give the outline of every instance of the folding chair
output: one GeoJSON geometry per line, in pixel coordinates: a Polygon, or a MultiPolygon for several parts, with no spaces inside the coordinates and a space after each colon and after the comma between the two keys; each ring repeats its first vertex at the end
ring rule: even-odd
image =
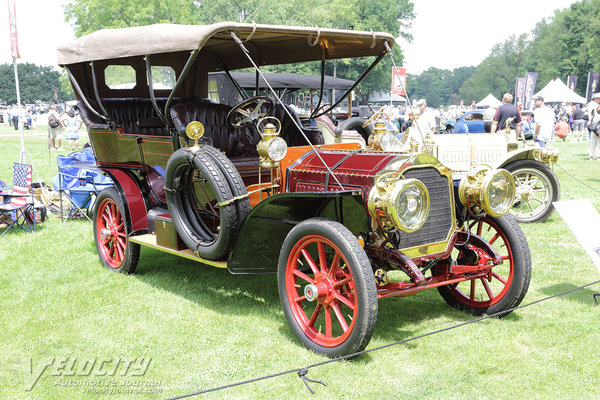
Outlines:
{"type": "Polygon", "coordinates": [[[95,169],[94,157],[91,149],[85,149],[80,152],[74,152],[67,156],[57,156],[57,161],[59,172],[52,182],[55,190],[59,191],[61,198],[61,218],[64,216],[62,206],[62,196],[65,196],[69,201],[71,206],[69,211],[63,221],[75,218],[85,218],[91,221],[90,215],[96,197],[102,189],[115,185],[110,178],[101,174],[99,170],[95,169]]]}
{"type": "Polygon", "coordinates": [[[0,188],[0,195],[4,199],[0,206],[0,223],[6,224],[6,229],[0,236],[4,236],[7,232],[14,228],[18,227],[30,233],[36,231],[36,227],[35,204],[33,194],[31,190],[32,172],[31,164],[23,164],[15,162],[13,165],[13,188],[0,188]]]}

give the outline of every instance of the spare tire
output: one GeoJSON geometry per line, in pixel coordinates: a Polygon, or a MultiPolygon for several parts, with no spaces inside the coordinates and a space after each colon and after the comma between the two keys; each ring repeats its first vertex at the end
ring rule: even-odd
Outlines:
{"type": "Polygon", "coordinates": [[[230,250],[239,227],[238,214],[235,201],[219,207],[219,203],[229,202],[233,197],[229,184],[217,163],[208,153],[197,148],[182,148],[172,154],[167,164],[165,176],[165,191],[167,205],[174,225],[183,242],[199,256],[211,260],[216,260],[225,258],[230,250]]]}
{"type": "Polygon", "coordinates": [[[358,117],[353,117],[349,119],[339,123],[336,132],[340,134],[345,130],[355,130],[362,136],[366,143],[368,143],[368,139],[372,132],[372,129],[370,125],[363,127],[363,125],[366,121],[366,119],[358,117]]]}
{"type": "Polygon", "coordinates": [[[241,176],[229,158],[223,153],[215,147],[208,145],[200,145],[200,150],[207,153],[215,162],[220,169],[228,183],[233,196],[239,199],[235,201],[237,214],[238,226],[234,229],[237,237],[237,232],[251,209],[250,201],[247,195],[247,190],[244,182],[241,176]]]}

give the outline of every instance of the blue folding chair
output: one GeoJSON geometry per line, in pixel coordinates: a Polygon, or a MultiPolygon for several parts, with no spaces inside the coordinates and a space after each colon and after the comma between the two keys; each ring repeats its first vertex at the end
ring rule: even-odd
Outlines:
{"type": "Polygon", "coordinates": [[[0,223],[4,224],[6,228],[0,237],[4,236],[7,232],[14,228],[20,228],[30,233],[36,231],[36,227],[35,204],[33,194],[31,190],[32,168],[30,164],[23,164],[15,162],[13,165],[13,188],[7,187],[3,181],[0,190],[0,195],[3,199],[0,205],[0,223]]]}
{"type": "Polygon", "coordinates": [[[57,156],[57,161],[59,172],[53,179],[53,185],[55,190],[59,191],[61,198],[61,219],[64,216],[62,208],[62,196],[66,196],[71,204],[70,209],[64,221],[74,218],[86,218],[91,221],[90,215],[94,204],[95,199],[100,191],[104,188],[114,186],[114,184],[110,177],[103,175],[99,170],[95,168],[95,161],[92,149],[88,147],[81,151],[71,153],[67,156],[57,156]]]}

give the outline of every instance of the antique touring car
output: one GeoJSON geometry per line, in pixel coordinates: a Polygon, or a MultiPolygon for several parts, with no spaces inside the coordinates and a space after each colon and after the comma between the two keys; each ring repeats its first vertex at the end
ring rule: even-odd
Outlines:
{"type": "Polygon", "coordinates": [[[355,57],[375,58],[355,85],[387,54],[395,39],[390,34],[313,28],[226,23],[203,26],[160,25],[99,31],[65,44],[58,49],[59,64],[66,69],[79,102],[78,106],[87,127],[98,167],[113,178],[116,187],[103,190],[95,204],[94,235],[100,260],[111,270],[132,274],[138,262],[141,246],[147,246],[230,271],[235,274],[276,273],[282,308],[294,334],[304,346],[329,356],[347,355],[366,348],[376,324],[379,297],[406,296],[435,287],[450,306],[474,313],[506,313],[524,298],[530,281],[531,265],[528,244],[517,223],[506,214],[514,200],[514,181],[508,172],[479,165],[459,181],[453,179],[452,171],[429,154],[389,152],[390,134],[379,123],[364,150],[355,144],[323,144],[323,136],[313,122],[315,113],[302,120],[290,107],[271,97],[248,97],[233,107],[210,100],[216,89],[208,84],[208,73],[254,67],[259,76],[259,66],[317,61],[323,74],[327,60],[355,57]]]}

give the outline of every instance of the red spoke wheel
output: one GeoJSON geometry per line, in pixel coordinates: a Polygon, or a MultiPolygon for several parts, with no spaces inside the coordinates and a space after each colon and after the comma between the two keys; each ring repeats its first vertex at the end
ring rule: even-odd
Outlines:
{"type": "Polygon", "coordinates": [[[97,250],[102,263],[108,268],[120,272],[133,273],[138,263],[140,248],[138,244],[133,243],[128,240],[128,234],[124,211],[125,209],[122,201],[117,191],[112,188],[107,188],[102,191],[97,198],[93,221],[94,225],[94,233],[97,250]]]}
{"type": "Polygon", "coordinates": [[[351,354],[363,350],[367,345],[374,329],[377,316],[377,292],[373,272],[366,254],[356,238],[349,230],[339,223],[323,219],[315,218],[304,221],[291,230],[283,244],[279,259],[278,282],[280,297],[285,315],[293,332],[303,345],[312,350],[333,357],[351,354]]]}
{"type": "MultiPolygon", "coordinates": [[[[525,236],[515,220],[509,216],[495,218],[487,216],[469,224],[471,233],[481,237],[493,247],[502,257],[503,263],[489,267],[487,276],[437,288],[439,292],[448,304],[458,309],[478,315],[485,314],[494,314],[510,309],[519,305],[527,292],[531,275],[531,261],[529,249],[525,236]]],[[[467,260],[462,251],[456,251],[456,259],[467,260]]],[[[469,246],[472,251],[477,252],[476,246],[469,246]]]]}

